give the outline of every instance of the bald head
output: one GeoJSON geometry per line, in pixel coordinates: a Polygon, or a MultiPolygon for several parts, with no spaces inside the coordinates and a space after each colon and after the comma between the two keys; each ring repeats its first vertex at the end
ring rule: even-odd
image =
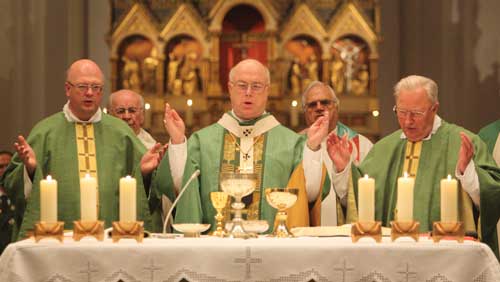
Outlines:
{"type": "Polygon", "coordinates": [[[68,98],[70,111],[79,119],[83,121],[88,121],[98,110],[101,102],[104,83],[103,73],[96,63],[87,59],[83,59],[75,62],[71,65],[67,71],[67,77],[65,85],[65,91],[68,98]]]}
{"type": "Polygon", "coordinates": [[[94,75],[100,79],[101,85],[103,84],[104,78],[102,71],[98,65],[93,61],[88,59],[82,59],[75,61],[69,68],[68,67],[66,80],[69,81],[73,81],[76,79],[80,78],[82,74],[90,74],[94,75]]]}
{"type": "Polygon", "coordinates": [[[140,134],[139,133],[144,121],[144,100],[142,96],[133,91],[127,89],[123,89],[115,92],[110,95],[109,100],[109,110],[110,114],[121,119],[127,123],[133,130],[136,134],[140,134]]]}
{"type": "Polygon", "coordinates": [[[229,90],[232,109],[235,115],[242,120],[249,120],[257,118],[263,114],[266,107],[268,96],[268,92],[270,81],[270,74],[268,68],[258,61],[253,59],[247,59],[240,62],[231,69],[229,76],[228,88],[229,90]]]}

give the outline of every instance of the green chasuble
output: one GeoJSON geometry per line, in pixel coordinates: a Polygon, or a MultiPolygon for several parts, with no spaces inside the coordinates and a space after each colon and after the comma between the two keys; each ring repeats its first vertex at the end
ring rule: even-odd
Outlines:
{"type": "Polygon", "coordinates": [[[489,152],[493,155],[493,157],[498,165],[500,165],[500,119],[486,126],[480,130],[478,134],[481,139],[487,144],[489,152]]]}
{"type": "MultiPolygon", "coordinates": [[[[24,238],[28,230],[33,229],[34,223],[40,219],[40,199],[39,186],[40,180],[50,174],[58,183],[58,220],[65,222],[64,229],[73,229],[73,221],[80,219],[80,181],[75,128],[75,123],[67,121],[64,115],[61,111],[39,122],[32,130],[27,141],[34,150],[37,160],[37,167],[34,175],[32,191],[28,199],[26,209],[18,238],[24,238]]],[[[98,219],[105,221],[105,227],[111,226],[111,222],[119,220],[119,178],[129,175],[137,179],[137,219],[144,221],[146,230],[151,228],[149,208],[140,169],[140,160],[146,149],[132,131],[124,122],[104,113],[100,122],[93,123],[97,165],[99,210],[98,219]]],[[[4,175],[3,184],[11,198],[24,199],[24,165],[16,154],[4,175]]]]}
{"type": "MultiPolygon", "coordinates": [[[[454,178],[461,142],[459,133],[463,131],[469,136],[474,144],[474,155],[473,159],[480,186],[480,208],[481,228],[480,233],[483,241],[489,245],[496,253],[498,247],[496,237],[495,227],[500,214],[500,169],[496,166],[485,145],[477,136],[463,128],[443,121],[441,125],[429,140],[423,140],[414,189],[414,219],[420,222],[420,232],[426,232],[432,230],[432,223],[440,220],[440,180],[450,175],[454,178]]],[[[375,215],[377,220],[381,220],[384,226],[388,226],[394,218],[394,211],[397,199],[397,179],[402,176],[407,140],[400,137],[403,131],[399,130],[377,142],[359,167],[352,167],[354,190],[357,196],[357,179],[366,173],[375,179],[376,185],[375,206],[375,215]]],[[[473,211],[474,207],[472,201],[466,192],[460,189],[459,198],[459,220],[464,221],[466,231],[476,231],[476,223],[473,211]]]]}
{"type": "MultiPolygon", "coordinates": [[[[232,138],[227,138],[228,131],[220,123],[216,123],[192,134],[188,141],[188,153],[181,187],[186,183],[189,178],[198,168],[201,172],[200,176],[194,179],[179,200],[175,216],[175,222],[182,223],[210,223],[213,231],[216,227],[214,216],[216,212],[211,203],[210,192],[220,190],[219,183],[219,176],[224,159],[230,158],[240,152],[227,152],[224,156],[224,142],[233,142],[232,138]]],[[[262,160],[260,186],[259,218],[268,221],[270,228],[268,232],[272,231],[276,210],[266,202],[264,189],[270,187],[286,187],[295,168],[301,162],[304,143],[304,137],[279,124],[263,134],[262,160]]],[[[165,194],[171,199],[176,199],[169,164],[168,157],[164,157],[153,179],[152,189],[165,194]]],[[[240,125],[250,125],[270,115],[263,115],[262,117],[250,122],[240,123],[240,125]]],[[[235,162],[236,167],[240,164],[235,162]]],[[[227,146],[235,148],[235,146],[227,146]]],[[[238,162],[238,158],[234,158],[238,162]]]]}

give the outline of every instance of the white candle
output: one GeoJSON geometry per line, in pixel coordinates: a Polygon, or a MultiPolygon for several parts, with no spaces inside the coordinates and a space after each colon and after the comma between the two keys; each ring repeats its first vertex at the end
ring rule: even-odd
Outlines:
{"type": "Polygon", "coordinates": [[[92,177],[87,173],[86,176],[80,179],[80,196],[81,218],[82,221],[97,221],[97,182],[96,178],[92,177]]]}
{"type": "Polygon", "coordinates": [[[409,175],[405,172],[403,177],[398,178],[397,201],[397,221],[413,221],[413,198],[414,178],[407,176],[409,175]]]}
{"type": "Polygon", "coordinates": [[[186,124],[187,126],[191,126],[193,123],[193,108],[192,110],[193,101],[192,99],[188,99],[187,101],[186,116],[186,124]]]}
{"type": "Polygon", "coordinates": [[[458,200],[457,185],[457,179],[452,179],[449,174],[447,179],[442,179],[440,185],[440,193],[441,197],[440,201],[441,205],[441,222],[455,222],[458,220],[457,211],[458,213],[457,204],[458,200]]]}
{"type": "Polygon", "coordinates": [[[120,217],[120,221],[125,222],[129,222],[136,221],[136,180],[129,176],[120,179],[120,200],[119,205],[120,217]]]}
{"type": "Polygon", "coordinates": [[[358,179],[358,221],[363,222],[367,222],[374,221],[375,216],[374,215],[374,208],[375,186],[375,182],[373,178],[369,178],[367,174],[362,178],[358,179]]]}
{"type": "Polygon", "coordinates": [[[57,181],[48,175],[46,179],[40,181],[40,211],[41,215],[40,220],[46,222],[52,223],[57,222],[57,181]]]}
{"type": "Polygon", "coordinates": [[[297,107],[298,103],[295,99],[291,102],[290,117],[290,124],[292,128],[297,127],[299,123],[299,118],[298,111],[297,107]]]}

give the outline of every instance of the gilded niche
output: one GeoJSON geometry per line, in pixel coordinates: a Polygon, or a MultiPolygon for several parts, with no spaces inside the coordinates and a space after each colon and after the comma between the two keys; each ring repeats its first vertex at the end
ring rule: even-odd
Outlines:
{"type": "Polygon", "coordinates": [[[189,118],[187,129],[188,133],[214,122],[226,111],[231,108],[227,88],[229,70],[241,59],[250,58],[258,59],[270,68],[271,78],[268,108],[282,124],[298,131],[305,127],[300,96],[310,82],[320,80],[331,85],[341,100],[340,119],[359,132],[376,140],[379,134],[378,119],[372,112],[378,110],[376,83],[378,72],[378,51],[380,28],[380,14],[378,0],[307,0],[303,1],[285,0],[274,1],[262,0],[208,0],[186,1],[136,0],[111,0],[112,21],[109,41],[111,51],[112,73],[112,91],[127,87],[143,95],[148,107],[146,111],[146,127],[160,142],[168,139],[162,125],[164,102],[170,103],[183,118],[189,118]]]}

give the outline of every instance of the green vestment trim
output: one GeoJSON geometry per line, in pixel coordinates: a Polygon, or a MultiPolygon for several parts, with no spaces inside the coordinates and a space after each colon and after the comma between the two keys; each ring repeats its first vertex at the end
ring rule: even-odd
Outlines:
{"type": "MultiPolygon", "coordinates": [[[[19,236],[20,239],[24,238],[27,231],[33,228],[34,224],[40,217],[40,203],[39,182],[49,174],[58,181],[58,219],[65,222],[65,229],[73,229],[73,221],[80,219],[80,193],[79,180],[80,180],[76,141],[75,124],[67,121],[62,111],[41,121],[33,128],[27,140],[35,152],[37,159],[37,167],[34,175],[32,192],[27,200],[27,205],[19,236]]],[[[99,211],[99,219],[105,221],[105,227],[111,226],[111,222],[119,219],[119,179],[127,175],[137,178],[137,219],[145,221],[145,228],[149,230],[151,226],[149,209],[140,169],[140,160],[145,151],[145,147],[137,138],[134,133],[123,121],[108,115],[104,114],[101,121],[94,123],[95,147],[96,152],[100,206],[99,211]]],[[[15,199],[24,199],[24,165],[17,155],[15,155],[2,180],[10,196],[15,199]]]]}
{"type": "MultiPolygon", "coordinates": [[[[496,166],[485,145],[477,136],[463,128],[443,121],[436,133],[432,135],[431,140],[423,140],[417,176],[415,180],[414,193],[414,219],[420,222],[420,232],[432,231],[432,223],[440,220],[440,180],[455,173],[461,141],[459,133],[464,132],[469,136],[474,144],[475,153],[473,158],[480,185],[480,209],[482,241],[486,242],[496,252],[498,248],[495,227],[500,214],[500,169],[496,166]]],[[[375,211],[376,219],[382,221],[384,226],[389,226],[390,221],[394,219],[393,212],[396,206],[397,179],[402,175],[407,139],[400,139],[401,129],[377,142],[365,159],[358,168],[353,167],[353,180],[354,190],[357,195],[357,179],[367,173],[376,180],[375,211]]],[[[474,207],[472,201],[466,192],[462,190],[459,194],[459,220],[464,221],[466,230],[472,231],[476,229],[477,219],[473,211],[474,207]]]]}

